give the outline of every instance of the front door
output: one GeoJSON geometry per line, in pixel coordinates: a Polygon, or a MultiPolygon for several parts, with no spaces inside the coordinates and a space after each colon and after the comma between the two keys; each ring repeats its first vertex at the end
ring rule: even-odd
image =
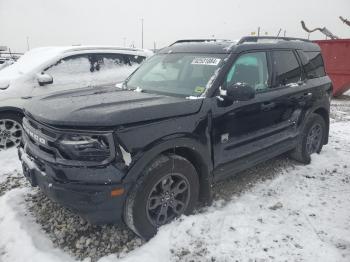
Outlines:
{"type": "Polygon", "coordinates": [[[49,74],[53,79],[53,83],[42,86],[36,83],[31,96],[45,95],[50,93],[64,91],[64,90],[80,88],[90,86],[92,77],[91,64],[88,55],[82,54],[80,55],[75,55],[69,56],[59,60],[54,64],[44,69],[43,73],[49,74]]]}
{"type": "MultiPolygon", "coordinates": [[[[295,124],[293,112],[294,104],[289,100],[288,91],[282,87],[278,86],[274,86],[272,79],[273,58],[270,52],[264,52],[260,51],[241,54],[233,64],[224,81],[223,86],[243,82],[256,89],[256,97],[248,101],[239,101],[228,104],[223,102],[218,99],[214,100],[213,121],[212,137],[213,141],[215,175],[216,179],[226,176],[241,170],[263,160],[269,156],[284,150],[288,145],[292,145],[291,141],[295,135],[295,124]]],[[[297,61],[297,68],[301,69],[297,61]]]]}

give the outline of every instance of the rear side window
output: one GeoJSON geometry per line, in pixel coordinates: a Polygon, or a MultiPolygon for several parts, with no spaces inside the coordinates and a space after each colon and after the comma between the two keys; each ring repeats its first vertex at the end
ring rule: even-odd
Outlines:
{"type": "Polygon", "coordinates": [[[144,56],[139,56],[124,54],[95,54],[90,57],[91,63],[93,65],[91,69],[93,71],[98,71],[101,69],[109,69],[127,65],[128,66],[136,66],[140,64],[145,58],[144,56]]]}
{"type": "Polygon", "coordinates": [[[126,55],[131,65],[137,64],[141,64],[145,59],[145,57],[144,56],[130,55],[126,55]]]}
{"type": "Polygon", "coordinates": [[[90,56],[91,67],[90,71],[93,72],[101,70],[106,70],[114,68],[119,68],[120,66],[129,65],[129,62],[126,56],[122,54],[94,54],[90,56]]]}
{"type": "Polygon", "coordinates": [[[284,86],[290,84],[296,83],[301,80],[301,69],[297,59],[293,51],[274,51],[272,52],[273,60],[274,74],[275,86],[279,87],[280,86],[284,86]]]}
{"type": "Polygon", "coordinates": [[[98,54],[92,54],[89,56],[91,64],[90,70],[92,73],[91,81],[91,85],[102,85],[113,84],[123,82],[140,64],[130,60],[136,56],[124,54],[110,53],[100,53],[98,54]]]}
{"type": "Polygon", "coordinates": [[[301,58],[305,71],[307,78],[311,79],[312,78],[316,78],[326,76],[324,64],[321,53],[319,52],[308,52],[298,51],[299,54],[301,58]]]}

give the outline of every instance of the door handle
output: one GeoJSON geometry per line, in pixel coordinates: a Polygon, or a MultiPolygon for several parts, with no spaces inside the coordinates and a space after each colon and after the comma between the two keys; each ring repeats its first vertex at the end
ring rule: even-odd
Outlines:
{"type": "Polygon", "coordinates": [[[264,102],[266,103],[262,103],[261,106],[261,110],[265,111],[270,110],[275,107],[275,103],[273,102],[264,102]]]}
{"type": "Polygon", "coordinates": [[[312,98],[312,93],[310,92],[306,92],[308,93],[304,93],[302,96],[302,97],[304,100],[308,100],[312,98]]]}

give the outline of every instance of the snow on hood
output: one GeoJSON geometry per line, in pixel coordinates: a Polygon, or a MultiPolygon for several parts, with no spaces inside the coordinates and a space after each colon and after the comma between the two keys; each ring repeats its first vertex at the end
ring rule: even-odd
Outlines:
{"type": "Polygon", "coordinates": [[[113,87],[107,86],[96,88],[84,88],[55,93],[47,96],[38,97],[34,98],[26,104],[26,113],[30,115],[35,119],[39,121],[53,126],[98,127],[108,127],[158,119],[170,117],[188,115],[198,112],[202,104],[202,99],[190,100],[182,98],[125,90],[117,89],[113,87]]]}

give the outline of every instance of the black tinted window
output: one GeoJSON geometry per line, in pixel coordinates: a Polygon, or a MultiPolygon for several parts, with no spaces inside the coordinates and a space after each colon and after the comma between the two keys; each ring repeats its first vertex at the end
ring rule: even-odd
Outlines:
{"type": "Polygon", "coordinates": [[[145,58],[144,56],[143,56],[127,55],[128,58],[130,62],[130,64],[139,64],[143,62],[145,58]]]}
{"type": "Polygon", "coordinates": [[[320,52],[299,52],[302,53],[301,57],[306,57],[302,60],[304,67],[305,71],[308,78],[313,78],[322,77],[326,75],[324,65],[324,63],[320,52]]]}
{"type": "Polygon", "coordinates": [[[275,86],[279,86],[286,85],[293,83],[297,83],[301,78],[301,69],[297,60],[296,57],[292,51],[274,51],[273,54],[273,61],[275,76],[275,86]]]}

